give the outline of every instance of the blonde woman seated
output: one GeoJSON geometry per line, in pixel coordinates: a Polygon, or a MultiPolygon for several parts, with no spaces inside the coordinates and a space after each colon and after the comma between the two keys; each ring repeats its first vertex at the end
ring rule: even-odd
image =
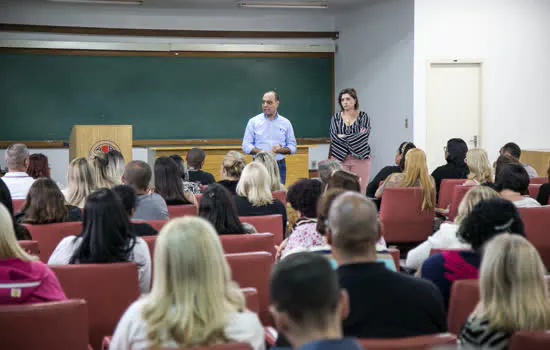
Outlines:
{"type": "Polygon", "coordinates": [[[515,331],[544,331],[550,329],[550,298],[545,277],[546,269],[535,247],[523,237],[518,235],[505,233],[497,236],[487,244],[480,269],[480,301],[462,328],[459,337],[460,342],[464,345],[485,349],[507,349],[509,339],[515,331]]]}
{"type": "Polygon", "coordinates": [[[261,163],[265,166],[269,174],[270,182],[270,188],[272,192],[279,191],[286,191],[285,186],[281,182],[280,171],[277,162],[274,157],[272,153],[263,151],[255,155],[254,161],[261,163]]]}
{"type": "Polygon", "coordinates": [[[94,170],[96,188],[112,188],[118,185],[121,179],[114,179],[109,175],[108,162],[109,161],[106,153],[100,152],[95,152],[91,159],[91,163],[94,170]]]}
{"type": "Polygon", "coordinates": [[[468,180],[462,185],[469,186],[475,186],[483,184],[493,184],[493,175],[491,165],[490,165],[487,153],[484,149],[476,148],[468,151],[466,155],[466,163],[469,169],[468,180]]]}
{"type": "Polygon", "coordinates": [[[105,153],[105,158],[107,162],[106,172],[107,176],[114,180],[118,185],[122,184],[122,177],[124,173],[125,167],[125,160],[121,152],[116,150],[111,150],[105,153]]]}
{"type": "Polygon", "coordinates": [[[240,153],[236,151],[231,151],[227,153],[222,162],[221,171],[221,175],[224,180],[219,181],[218,183],[228,189],[232,194],[236,194],[236,188],[242,173],[246,164],[246,160],[244,156],[240,153]]]}
{"type": "Polygon", "coordinates": [[[431,249],[471,249],[470,245],[459,240],[456,233],[462,221],[469,215],[473,208],[479,201],[488,199],[499,198],[499,194],[494,190],[486,186],[479,186],[469,190],[465,195],[458,208],[458,214],[453,222],[446,222],[442,223],[438,231],[432,235],[424,242],[412,250],[408,253],[405,265],[410,268],[419,269],[423,263],[430,255],[431,249]]]}
{"type": "Polygon", "coordinates": [[[151,293],[131,305],[122,317],[117,326],[110,345],[111,349],[138,350],[168,348],[188,348],[232,342],[247,342],[256,350],[264,349],[264,332],[257,315],[247,310],[244,297],[237,284],[232,281],[230,269],[225,259],[222,247],[214,227],[204,219],[196,217],[184,217],[171,220],[161,231],[157,239],[154,255],[154,277],[151,293]]]}
{"type": "Polygon", "coordinates": [[[421,187],[423,194],[422,210],[429,209],[433,209],[435,205],[435,181],[433,177],[429,175],[426,160],[426,155],[421,149],[415,148],[407,152],[405,159],[405,167],[403,173],[395,173],[389,176],[376,192],[375,197],[381,199],[385,188],[419,187],[421,187]]]}
{"type": "Polygon", "coordinates": [[[282,215],[283,232],[286,232],[287,220],[287,216],[286,209],[283,203],[277,199],[273,198],[272,193],[269,186],[270,182],[267,170],[261,163],[254,162],[247,165],[243,171],[236,190],[237,194],[234,197],[237,210],[239,216],[258,216],[279,214],[282,215]]]}
{"type": "Polygon", "coordinates": [[[67,178],[67,188],[62,191],[63,194],[68,205],[72,205],[83,208],[87,196],[95,190],[96,186],[94,170],[89,160],[83,157],[73,159],[70,163],[67,178]]]}

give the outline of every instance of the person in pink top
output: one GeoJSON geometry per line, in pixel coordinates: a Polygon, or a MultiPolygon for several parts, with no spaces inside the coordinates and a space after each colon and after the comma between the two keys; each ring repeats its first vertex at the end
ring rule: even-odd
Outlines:
{"type": "Polygon", "coordinates": [[[13,226],[12,217],[4,205],[0,204],[0,305],[20,304],[35,303],[53,301],[62,301],[67,299],[58,280],[52,271],[36,257],[28,254],[21,248],[17,242],[13,226]]]}

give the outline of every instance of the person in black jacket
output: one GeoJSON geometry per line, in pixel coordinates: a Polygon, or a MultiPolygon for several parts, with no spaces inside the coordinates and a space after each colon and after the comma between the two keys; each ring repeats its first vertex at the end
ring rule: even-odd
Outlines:
{"type": "Polygon", "coordinates": [[[410,150],[417,147],[411,142],[404,142],[400,144],[395,157],[395,165],[385,167],[380,170],[373,179],[368,185],[366,191],[366,196],[370,198],[374,198],[380,183],[384,181],[390,175],[394,173],[398,173],[404,170],[405,155],[410,150]]]}
{"type": "Polygon", "coordinates": [[[443,179],[466,179],[469,173],[469,169],[465,161],[466,155],[468,151],[468,147],[465,141],[459,138],[455,138],[448,140],[447,145],[445,148],[445,157],[447,164],[439,167],[434,170],[432,174],[436,184],[436,196],[439,192],[440,184],[443,179]]]}

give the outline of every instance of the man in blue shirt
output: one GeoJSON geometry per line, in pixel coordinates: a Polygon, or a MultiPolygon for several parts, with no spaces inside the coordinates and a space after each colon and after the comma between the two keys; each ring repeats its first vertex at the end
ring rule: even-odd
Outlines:
{"type": "Polygon", "coordinates": [[[278,93],[274,91],[269,91],[263,95],[262,104],[263,113],[257,115],[250,119],[246,127],[242,145],[243,152],[254,155],[262,151],[273,152],[277,161],[281,178],[281,182],[285,185],[286,177],[286,167],[285,156],[296,153],[296,141],[292,125],[289,120],[278,114],[277,110],[280,102],[278,93]]]}

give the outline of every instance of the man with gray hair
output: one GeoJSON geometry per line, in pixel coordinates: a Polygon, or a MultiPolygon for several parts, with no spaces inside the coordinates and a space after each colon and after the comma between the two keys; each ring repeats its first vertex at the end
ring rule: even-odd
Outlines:
{"type": "Polygon", "coordinates": [[[29,151],[25,144],[12,144],[7,149],[5,153],[5,161],[9,171],[4,175],[3,180],[10,191],[12,199],[25,199],[30,188],[34,181],[35,180],[26,173],[29,162],[29,151]]]}
{"type": "Polygon", "coordinates": [[[395,338],[416,336],[440,333],[447,331],[442,297],[438,289],[431,282],[389,270],[384,264],[377,262],[376,243],[381,235],[375,204],[363,195],[355,192],[346,192],[335,199],[329,211],[328,224],[328,240],[332,247],[332,252],[339,265],[338,271],[341,288],[346,289],[349,295],[350,311],[349,315],[343,322],[344,335],[362,338],[395,338]]]}

